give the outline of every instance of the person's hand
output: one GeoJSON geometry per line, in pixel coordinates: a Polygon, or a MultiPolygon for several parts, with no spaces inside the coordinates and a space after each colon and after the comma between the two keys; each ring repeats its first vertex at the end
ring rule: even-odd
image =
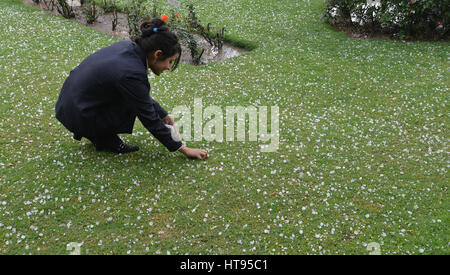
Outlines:
{"type": "Polygon", "coordinates": [[[194,158],[199,160],[203,160],[209,157],[207,151],[203,150],[204,149],[189,148],[183,145],[179,151],[186,155],[186,156],[190,158],[194,158]]]}
{"type": "Polygon", "coordinates": [[[163,118],[163,122],[166,124],[170,125],[174,125],[174,123],[175,123],[173,118],[169,115],[167,115],[167,116],[163,118]]]}

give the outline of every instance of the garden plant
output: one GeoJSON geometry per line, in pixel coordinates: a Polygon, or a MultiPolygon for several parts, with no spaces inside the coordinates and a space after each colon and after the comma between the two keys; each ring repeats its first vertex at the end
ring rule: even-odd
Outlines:
{"type": "Polygon", "coordinates": [[[329,22],[346,24],[356,26],[371,32],[390,34],[396,37],[404,38],[406,35],[412,39],[448,39],[449,35],[450,21],[450,0],[328,0],[326,9],[325,16],[329,22]]]}

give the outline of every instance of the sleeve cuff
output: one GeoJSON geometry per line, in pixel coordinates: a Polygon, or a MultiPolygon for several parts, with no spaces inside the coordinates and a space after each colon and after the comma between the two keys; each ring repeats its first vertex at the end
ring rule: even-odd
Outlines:
{"type": "Polygon", "coordinates": [[[186,146],[186,143],[182,141],[181,143],[182,143],[180,147],[173,152],[175,152],[180,150],[183,146],[183,145],[186,146]]]}

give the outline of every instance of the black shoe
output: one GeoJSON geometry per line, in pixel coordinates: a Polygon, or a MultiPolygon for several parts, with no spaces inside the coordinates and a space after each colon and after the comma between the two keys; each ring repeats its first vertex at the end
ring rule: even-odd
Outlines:
{"type": "Polygon", "coordinates": [[[97,151],[110,151],[119,154],[123,154],[138,151],[140,148],[137,146],[131,146],[122,141],[117,135],[114,135],[110,136],[106,136],[99,138],[88,138],[93,144],[96,148],[97,151]]]}
{"type": "Polygon", "coordinates": [[[127,144],[122,141],[122,143],[114,150],[112,151],[119,154],[123,154],[127,153],[139,151],[137,150],[141,149],[137,146],[131,146],[127,144]]]}

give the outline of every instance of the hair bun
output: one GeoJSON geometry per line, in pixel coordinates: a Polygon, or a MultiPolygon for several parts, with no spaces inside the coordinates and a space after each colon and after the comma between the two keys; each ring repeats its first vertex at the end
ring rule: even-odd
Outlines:
{"type": "Polygon", "coordinates": [[[165,31],[167,28],[164,21],[160,19],[155,18],[150,21],[145,21],[141,24],[140,29],[142,34],[141,35],[142,38],[148,37],[154,34],[155,33],[154,28],[158,28],[158,31],[165,31]]]}

